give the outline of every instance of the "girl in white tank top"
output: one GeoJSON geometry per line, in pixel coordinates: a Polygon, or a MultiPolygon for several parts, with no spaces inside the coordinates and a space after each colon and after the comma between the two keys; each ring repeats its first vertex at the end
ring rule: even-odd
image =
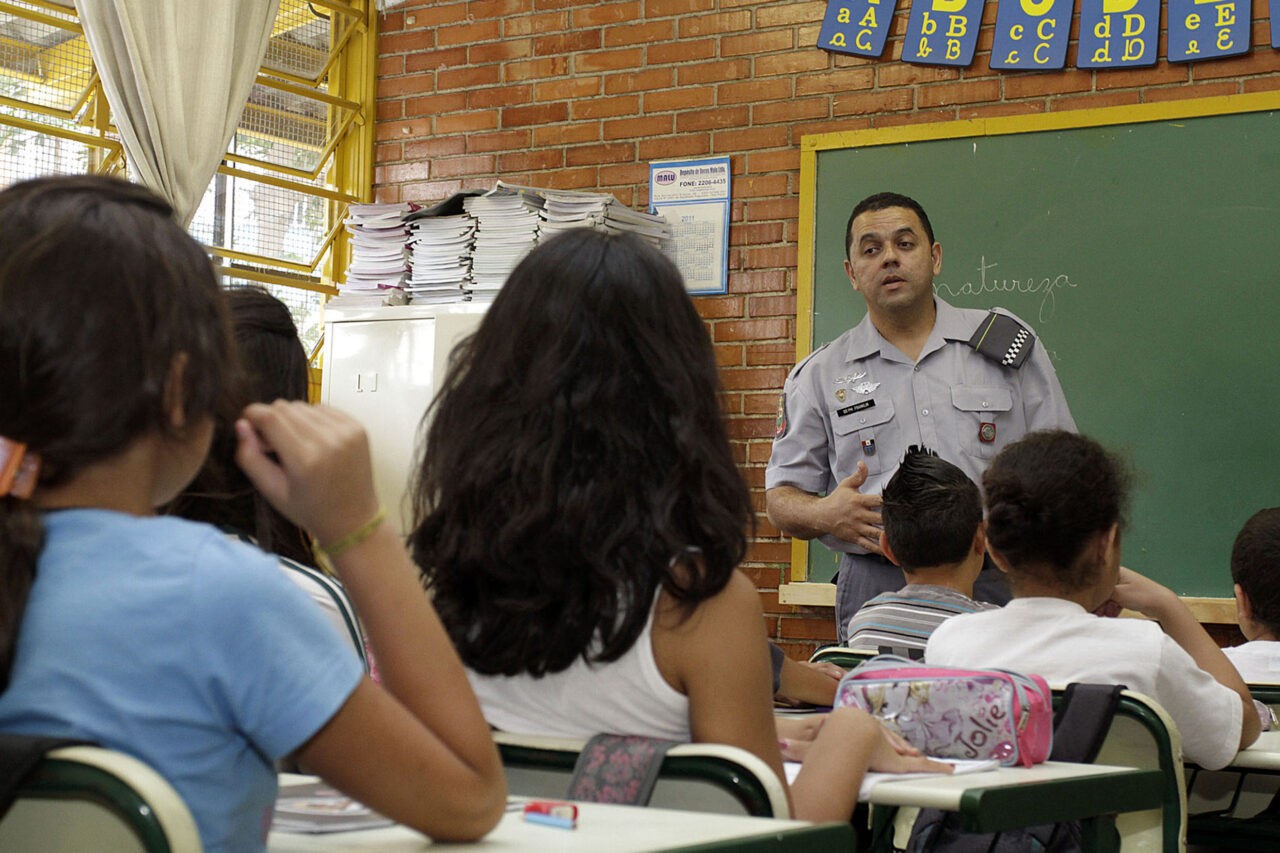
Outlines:
{"type": "MultiPolygon", "coordinates": [[[[435,404],[414,491],[416,525],[409,542],[442,620],[458,648],[490,725],[518,733],[587,737],[602,732],[732,744],[752,751],[783,777],[772,711],[770,657],[758,592],[738,570],[755,513],[732,456],[718,401],[720,390],[713,349],[676,268],[665,256],[635,237],[580,229],[539,244],[513,271],[476,333],[459,348],[435,404]]],[[[844,708],[828,716],[792,791],[796,817],[848,820],[864,770],[938,769],[859,711],[844,708]]]]}

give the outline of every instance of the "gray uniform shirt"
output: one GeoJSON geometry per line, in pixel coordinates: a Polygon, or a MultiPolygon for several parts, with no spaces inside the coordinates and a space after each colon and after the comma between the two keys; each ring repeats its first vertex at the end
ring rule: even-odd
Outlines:
{"type": "MultiPolygon", "coordinates": [[[[869,474],[863,493],[880,494],[910,445],[925,445],[960,468],[980,486],[982,473],[999,449],[1036,429],[1076,429],[1056,374],[1041,341],[1037,340],[1028,359],[1017,369],[1007,368],[976,352],[966,343],[989,312],[985,310],[956,308],[936,297],[936,323],[917,361],[913,361],[882,337],[867,316],[856,326],[796,365],[785,382],[778,427],[765,477],[766,489],[787,484],[813,494],[827,494],[842,480],[853,474],[859,461],[867,463],[869,474]]],[[[827,534],[820,539],[834,551],[865,553],[863,548],[827,534]]]]}

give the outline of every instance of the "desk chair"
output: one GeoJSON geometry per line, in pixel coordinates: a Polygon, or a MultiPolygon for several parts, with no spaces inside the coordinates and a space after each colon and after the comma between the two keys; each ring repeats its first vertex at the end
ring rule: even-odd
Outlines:
{"type": "MultiPolygon", "coordinates": [[[[1180,737],[1171,718],[1155,701],[1142,694],[1127,690],[1121,693],[1112,722],[1095,762],[1101,764],[1162,770],[1166,779],[1161,808],[1118,815],[1115,822],[1123,851],[1163,850],[1172,853],[1183,850],[1186,831],[1186,799],[1180,737]]],[[[893,821],[892,837],[896,846],[903,847],[914,823],[916,809],[899,809],[897,815],[880,819],[893,821]]],[[[839,663],[838,657],[851,650],[833,651],[827,659],[839,663]]],[[[1061,698],[1063,690],[1055,689],[1055,701],[1061,698]]]]}
{"type": "MultiPolygon", "coordinates": [[[[1272,851],[1280,849],[1280,814],[1261,814],[1280,799],[1280,775],[1269,769],[1207,771],[1192,767],[1188,795],[1189,807],[1188,840],[1192,844],[1246,850],[1272,851]]],[[[1248,684],[1249,690],[1255,699],[1271,706],[1275,712],[1280,713],[1280,684],[1248,684]]]]}
{"type": "Polygon", "coordinates": [[[337,580],[318,569],[307,566],[285,557],[276,555],[279,565],[303,587],[310,595],[318,593],[327,596],[341,617],[346,629],[346,636],[363,664],[366,674],[370,671],[363,632],[355,613],[354,607],[341,584],[337,580]]]}
{"type": "Polygon", "coordinates": [[[186,805],[170,784],[149,766],[128,755],[100,747],[78,746],[55,749],[47,754],[17,790],[12,808],[0,819],[0,850],[39,850],[47,853],[107,850],[117,853],[198,853],[202,849],[196,826],[186,805]]]}
{"type": "MultiPolygon", "coordinates": [[[[665,755],[649,805],[657,808],[783,818],[790,818],[785,787],[765,762],[746,750],[729,745],[699,743],[674,745],[665,755]]],[[[509,791],[512,795],[564,798],[584,740],[493,732],[506,772],[509,791]]]]}
{"type": "Polygon", "coordinates": [[[1150,697],[1126,689],[1121,694],[1112,724],[1096,760],[1100,764],[1161,769],[1166,780],[1161,809],[1119,815],[1116,820],[1123,850],[1150,850],[1181,851],[1185,845],[1187,804],[1180,736],[1174,723],[1165,710],[1150,697]]]}

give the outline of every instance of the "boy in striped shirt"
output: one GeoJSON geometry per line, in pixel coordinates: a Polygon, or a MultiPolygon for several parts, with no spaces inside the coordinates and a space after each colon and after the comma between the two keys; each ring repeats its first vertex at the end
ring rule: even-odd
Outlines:
{"type": "Polygon", "coordinates": [[[985,561],[986,542],[979,489],[963,472],[928,449],[912,446],[883,491],[881,546],[886,557],[903,570],[907,586],[872,598],[850,619],[843,636],[846,647],[875,649],[919,659],[933,629],[954,615],[996,608],[972,599],[973,584],[985,561]]]}

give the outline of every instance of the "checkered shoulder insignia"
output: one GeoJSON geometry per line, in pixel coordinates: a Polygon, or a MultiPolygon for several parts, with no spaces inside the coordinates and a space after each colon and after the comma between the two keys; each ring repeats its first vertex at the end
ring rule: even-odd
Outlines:
{"type": "Polygon", "coordinates": [[[1015,369],[1020,368],[1032,351],[1036,340],[1034,333],[1013,316],[992,310],[982,321],[968,342],[975,351],[998,364],[1015,369]]]}

